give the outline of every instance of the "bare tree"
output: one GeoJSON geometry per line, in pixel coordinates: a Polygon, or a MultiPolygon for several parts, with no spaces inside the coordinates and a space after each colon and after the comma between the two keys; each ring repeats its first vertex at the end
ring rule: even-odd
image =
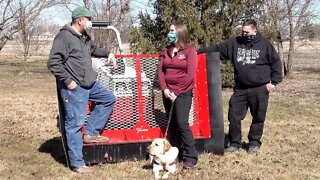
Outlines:
{"type": "Polygon", "coordinates": [[[32,21],[32,19],[36,19],[36,17],[40,16],[41,12],[45,9],[59,4],[64,4],[69,3],[69,0],[51,0],[53,1],[47,0],[0,0],[0,51],[1,51],[9,39],[11,39],[13,35],[19,31],[20,31],[23,26],[23,24],[18,24],[22,22],[21,18],[22,19],[23,17],[27,17],[26,21],[32,21]],[[23,12],[24,13],[22,18],[21,16],[23,12]]]}
{"type": "Polygon", "coordinates": [[[308,10],[311,4],[312,0],[304,0],[306,1],[300,0],[286,0],[288,14],[287,14],[289,26],[289,49],[287,61],[287,76],[290,77],[292,76],[293,59],[293,55],[295,51],[295,39],[297,36],[299,31],[302,27],[303,26],[302,21],[308,18],[312,15],[308,10]]]}
{"type": "Polygon", "coordinates": [[[269,26],[274,32],[274,39],[277,45],[280,56],[283,58],[284,69],[284,73],[288,78],[292,77],[292,73],[294,62],[293,56],[296,50],[295,43],[297,40],[298,33],[303,26],[304,26],[304,22],[307,22],[307,20],[312,18],[315,14],[310,9],[315,0],[270,0],[266,1],[265,12],[266,17],[264,18],[269,26]],[[289,43],[289,48],[288,53],[286,58],[284,58],[283,53],[283,40],[288,39],[289,43]],[[286,36],[283,34],[287,34],[286,36]]]}
{"type": "MultiPolygon", "coordinates": [[[[32,55],[39,54],[41,47],[46,45],[51,42],[53,37],[48,37],[46,25],[45,21],[44,23],[39,17],[30,22],[31,23],[27,25],[24,25],[17,34],[18,39],[17,40],[18,44],[16,47],[16,49],[18,53],[16,53],[17,57],[22,60],[23,66],[23,70],[19,73],[22,74],[27,73],[28,71],[27,66],[27,62],[28,60],[32,55]]],[[[20,17],[22,18],[20,19],[26,19],[24,18],[20,17]]]]}
{"type": "MultiPolygon", "coordinates": [[[[286,31],[285,32],[286,26],[285,28],[286,23],[282,23],[285,21],[285,6],[281,0],[270,0],[265,2],[264,13],[262,14],[262,18],[260,18],[262,22],[261,25],[264,26],[263,28],[265,32],[264,32],[268,37],[270,39],[273,41],[279,54],[281,60],[282,60],[283,64],[285,64],[284,60],[284,53],[283,44],[284,38],[286,31]]],[[[286,66],[284,65],[283,69],[286,73],[286,66]]]]}
{"type": "Polygon", "coordinates": [[[89,3],[88,0],[83,0],[83,3],[85,7],[88,7],[89,4],[87,3],[89,3]]]}
{"type": "MultiPolygon", "coordinates": [[[[130,20],[129,22],[130,14],[130,4],[132,0],[113,0],[101,1],[95,0],[97,1],[92,1],[88,4],[90,8],[95,10],[98,14],[95,20],[102,21],[106,21],[110,22],[111,25],[116,27],[119,31],[123,40],[124,37],[124,41],[126,41],[126,37],[128,37],[129,32],[129,28],[130,20]]],[[[98,45],[101,47],[107,48],[111,50],[112,52],[116,52],[118,49],[115,32],[111,31],[95,30],[93,33],[93,37],[98,45]]]]}
{"type": "Polygon", "coordinates": [[[19,36],[22,47],[21,55],[23,62],[23,73],[27,73],[27,62],[30,52],[30,47],[32,43],[37,39],[34,37],[37,27],[38,29],[39,23],[39,19],[41,12],[47,8],[48,8],[52,7],[61,3],[65,3],[65,1],[57,0],[21,0],[19,1],[14,1],[15,3],[11,2],[8,6],[11,12],[14,13],[12,21],[12,27],[15,27],[19,33],[19,36]],[[16,11],[13,10],[16,9],[16,11]]]}
{"type": "Polygon", "coordinates": [[[16,23],[17,13],[20,9],[19,8],[15,8],[12,6],[13,2],[13,0],[1,0],[0,3],[0,47],[0,51],[2,50],[4,46],[10,38],[12,38],[13,35],[20,30],[17,24],[16,23]]]}
{"type": "MultiPolygon", "coordinates": [[[[69,3],[65,3],[65,7],[70,11],[76,6],[84,6],[97,12],[97,16],[93,20],[102,21],[106,21],[110,23],[110,24],[118,29],[124,42],[128,41],[130,20],[131,16],[130,17],[131,7],[131,3],[137,0],[85,0],[79,1],[69,0],[69,3]]],[[[98,46],[112,50],[110,51],[115,52],[118,50],[118,46],[115,33],[113,31],[97,30],[93,30],[92,37],[95,41],[98,46]]]]}

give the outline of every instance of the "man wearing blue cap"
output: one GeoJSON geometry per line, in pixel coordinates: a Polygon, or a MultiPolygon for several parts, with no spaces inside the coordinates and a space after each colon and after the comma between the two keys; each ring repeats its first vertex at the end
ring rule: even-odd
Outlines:
{"type": "Polygon", "coordinates": [[[47,64],[50,71],[54,74],[57,79],[58,90],[60,92],[64,109],[65,121],[65,128],[68,154],[70,162],[71,169],[79,173],[89,173],[90,169],[85,164],[82,153],[83,143],[109,142],[108,138],[104,136],[100,136],[100,133],[103,129],[111,113],[116,100],[115,96],[98,82],[96,81],[97,73],[93,70],[91,56],[100,57],[108,57],[108,61],[116,65],[116,60],[113,54],[105,49],[96,47],[86,31],[92,28],[91,18],[97,14],[95,12],[83,7],[77,7],[72,12],[72,23],[64,25],[54,40],[47,64]],[[81,129],[85,120],[87,105],[88,100],[94,101],[95,106],[87,122],[83,139],[81,129]]]}

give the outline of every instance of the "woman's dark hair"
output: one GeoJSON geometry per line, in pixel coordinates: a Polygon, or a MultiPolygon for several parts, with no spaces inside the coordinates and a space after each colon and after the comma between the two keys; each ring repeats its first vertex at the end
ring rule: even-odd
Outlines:
{"type": "Polygon", "coordinates": [[[177,35],[177,40],[176,44],[178,45],[179,49],[185,48],[184,47],[187,43],[188,45],[189,38],[187,26],[181,22],[176,22],[172,24],[174,25],[177,35]]]}

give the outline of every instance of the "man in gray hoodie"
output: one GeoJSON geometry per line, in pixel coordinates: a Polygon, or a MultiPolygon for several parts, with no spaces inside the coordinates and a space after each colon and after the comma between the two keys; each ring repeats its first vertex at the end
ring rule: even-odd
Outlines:
{"type": "Polygon", "coordinates": [[[72,23],[64,25],[54,40],[47,64],[50,71],[54,74],[57,79],[57,83],[58,89],[61,95],[64,111],[66,139],[67,143],[67,148],[71,169],[80,173],[89,173],[90,169],[85,164],[82,153],[83,143],[109,142],[109,139],[105,136],[101,136],[100,133],[103,129],[111,113],[116,100],[115,96],[97,81],[97,73],[93,70],[91,56],[100,57],[108,57],[108,61],[116,65],[116,60],[113,54],[105,49],[96,47],[91,40],[87,32],[92,26],[91,18],[97,14],[95,12],[83,7],[77,7],[72,12],[72,23]],[[81,129],[84,123],[86,114],[88,100],[94,101],[95,106],[87,122],[83,139],[81,129]]]}

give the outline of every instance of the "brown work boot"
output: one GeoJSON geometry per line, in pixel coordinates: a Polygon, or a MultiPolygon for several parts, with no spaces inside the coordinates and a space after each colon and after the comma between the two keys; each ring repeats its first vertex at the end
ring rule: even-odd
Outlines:
{"type": "Polygon", "coordinates": [[[81,167],[74,170],[74,171],[81,174],[85,174],[92,173],[92,170],[87,166],[83,166],[81,167]]]}
{"type": "Polygon", "coordinates": [[[100,143],[98,142],[102,143],[106,143],[109,142],[109,138],[104,136],[98,135],[97,136],[91,135],[84,135],[83,142],[86,143],[100,143]]]}

